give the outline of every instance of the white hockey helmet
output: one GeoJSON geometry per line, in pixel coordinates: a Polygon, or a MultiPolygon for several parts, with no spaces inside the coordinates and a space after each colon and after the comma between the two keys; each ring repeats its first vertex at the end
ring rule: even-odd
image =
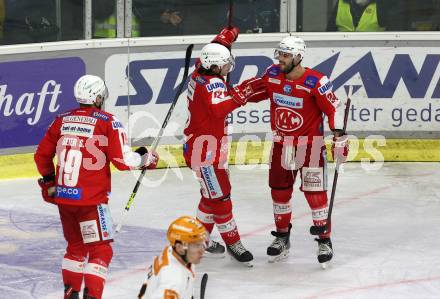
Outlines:
{"type": "Polygon", "coordinates": [[[293,36],[289,36],[282,39],[278,46],[275,50],[274,55],[275,60],[279,57],[280,53],[288,53],[293,55],[293,57],[300,55],[301,59],[303,59],[305,54],[306,46],[304,40],[298,37],[293,36]]]}
{"type": "Polygon", "coordinates": [[[217,43],[209,43],[202,48],[200,56],[200,60],[202,65],[204,69],[210,69],[213,64],[221,68],[225,65],[229,63],[232,65],[230,71],[232,71],[234,67],[235,63],[234,58],[229,49],[224,46],[217,43]]]}
{"type": "Polygon", "coordinates": [[[101,96],[104,101],[108,96],[108,90],[104,81],[100,77],[92,75],[85,75],[80,77],[75,84],[74,89],[74,95],[78,103],[82,104],[91,105],[96,101],[97,96],[101,96]]]}

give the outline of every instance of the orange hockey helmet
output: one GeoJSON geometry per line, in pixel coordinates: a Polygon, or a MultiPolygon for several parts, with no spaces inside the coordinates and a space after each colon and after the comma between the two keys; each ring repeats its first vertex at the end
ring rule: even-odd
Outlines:
{"type": "Polygon", "coordinates": [[[168,229],[167,238],[171,245],[174,246],[177,241],[188,244],[207,240],[207,232],[203,224],[198,221],[195,217],[186,216],[182,216],[172,222],[168,229]]]}

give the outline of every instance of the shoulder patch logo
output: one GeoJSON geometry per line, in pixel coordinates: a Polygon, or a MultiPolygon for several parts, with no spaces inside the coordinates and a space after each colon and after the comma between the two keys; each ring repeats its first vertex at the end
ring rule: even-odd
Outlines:
{"type": "Polygon", "coordinates": [[[194,79],[194,81],[196,81],[198,83],[203,85],[207,83],[207,81],[204,77],[200,76],[196,76],[194,79]]]}
{"type": "Polygon", "coordinates": [[[305,85],[308,87],[313,88],[315,87],[318,80],[318,78],[314,76],[307,76],[304,82],[304,86],[305,85]]]}
{"type": "Polygon", "coordinates": [[[107,121],[109,120],[109,116],[105,115],[105,114],[98,112],[94,111],[96,112],[93,112],[92,116],[102,120],[107,121]]]}
{"type": "Polygon", "coordinates": [[[280,70],[279,66],[274,66],[270,68],[267,72],[268,75],[274,77],[279,75],[280,71],[280,70]]]}

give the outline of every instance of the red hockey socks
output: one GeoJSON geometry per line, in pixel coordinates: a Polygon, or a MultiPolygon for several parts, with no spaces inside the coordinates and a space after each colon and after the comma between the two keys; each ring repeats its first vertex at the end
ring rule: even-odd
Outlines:
{"type": "MultiPolygon", "coordinates": [[[[322,226],[326,225],[327,221],[328,213],[327,194],[324,190],[319,192],[304,192],[304,194],[310,207],[312,211],[312,216],[313,222],[315,226],[322,226]]],[[[330,224],[326,234],[319,235],[320,238],[330,238],[331,229],[330,224]]]]}
{"type": "Polygon", "coordinates": [[[206,198],[202,197],[199,203],[197,213],[197,220],[199,220],[204,226],[208,232],[210,235],[212,231],[215,223],[214,221],[212,209],[210,205],[210,200],[206,198]]]}
{"type": "Polygon", "coordinates": [[[101,299],[108,270],[108,267],[112,258],[113,253],[111,245],[107,243],[91,246],[89,249],[89,260],[84,270],[84,275],[85,287],[88,291],[88,295],[93,298],[101,299]]]}
{"type": "Polygon", "coordinates": [[[83,279],[83,274],[85,257],[76,256],[70,253],[66,253],[62,261],[62,274],[64,285],[70,286],[73,291],[80,292],[83,279]]]}
{"type": "Polygon", "coordinates": [[[271,193],[273,204],[274,218],[277,232],[288,232],[290,221],[291,221],[292,213],[290,200],[293,192],[293,188],[288,188],[286,189],[271,189],[271,193]]]}
{"type": "Polygon", "coordinates": [[[214,201],[213,204],[214,217],[213,218],[219,232],[221,236],[225,243],[225,244],[230,245],[234,244],[240,240],[240,236],[232,213],[232,203],[230,199],[224,201],[214,201]]]}

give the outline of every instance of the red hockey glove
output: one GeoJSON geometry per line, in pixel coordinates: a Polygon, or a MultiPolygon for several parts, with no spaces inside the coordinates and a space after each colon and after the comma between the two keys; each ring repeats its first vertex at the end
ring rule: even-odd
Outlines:
{"type": "Polygon", "coordinates": [[[239,33],[239,29],[236,27],[229,28],[225,27],[221,31],[211,42],[216,43],[218,43],[228,48],[229,49],[231,49],[232,44],[238,37],[239,33]]]}
{"type": "Polygon", "coordinates": [[[257,102],[263,100],[267,98],[267,91],[266,86],[263,79],[254,77],[244,81],[239,85],[231,89],[230,91],[232,99],[239,105],[242,106],[249,102],[257,102]]]}
{"type": "Polygon", "coordinates": [[[334,136],[332,141],[332,145],[331,149],[333,160],[337,162],[338,163],[342,163],[346,162],[348,156],[349,150],[349,142],[348,137],[347,135],[343,135],[339,137],[334,136]]]}
{"type": "Polygon", "coordinates": [[[141,164],[140,169],[155,169],[159,160],[159,156],[157,152],[154,151],[150,153],[147,149],[146,147],[141,147],[135,150],[135,152],[139,153],[141,156],[142,160],[141,164]]]}
{"type": "Polygon", "coordinates": [[[42,178],[38,179],[38,183],[41,189],[42,196],[45,201],[52,204],[55,204],[55,200],[54,195],[55,197],[55,190],[56,186],[55,181],[55,174],[53,173],[48,175],[47,175],[42,178]]]}

